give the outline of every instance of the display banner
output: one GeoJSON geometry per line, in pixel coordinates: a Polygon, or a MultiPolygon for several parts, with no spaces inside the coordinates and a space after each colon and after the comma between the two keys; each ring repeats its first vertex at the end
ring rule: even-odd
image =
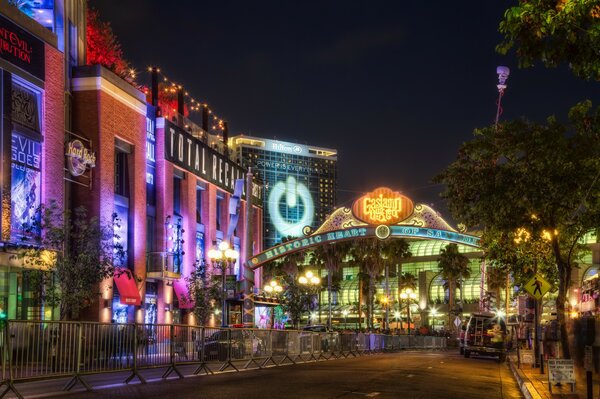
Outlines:
{"type": "MultiPolygon", "coordinates": [[[[215,150],[211,148],[205,143],[167,120],[165,120],[165,159],[178,166],[209,182],[230,193],[233,193],[235,188],[235,181],[238,179],[245,179],[246,174],[246,170],[215,150]]],[[[254,183],[252,192],[253,203],[257,205],[262,205],[262,186],[254,183]]],[[[243,198],[245,198],[245,188],[244,186],[243,198]]]]}
{"type": "Polygon", "coordinates": [[[15,24],[5,17],[0,15],[0,58],[1,58],[31,74],[42,81],[45,80],[45,47],[43,41],[38,39],[15,24]]]}
{"type": "Polygon", "coordinates": [[[34,225],[34,221],[39,221],[39,215],[37,212],[40,205],[41,193],[41,168],[42,144],[39,142],[17,132],[12,132],[11,159],[11,240],[15,241],[21,239],[26,236],[36,235],[40,232],[29,229],[34,225]]]}

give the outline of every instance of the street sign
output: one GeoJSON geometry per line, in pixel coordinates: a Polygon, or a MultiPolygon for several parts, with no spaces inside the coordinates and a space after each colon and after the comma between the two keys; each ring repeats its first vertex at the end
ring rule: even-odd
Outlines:
{"type": "Polygon", "coordinates": [[[533,277],[526,283],[524,288],[526,292],[537,300],[540,300],[550,289],[552,287],[551,284],[540,275],[538,273],[533,277]]]}
{"type": "Polygon", "coordinates": [[[461,318],[457,316],[454,321],[454,325],[458,328],[462,323],[461,318]]]}
{"type": "Polygon", "coordinates": [[[534,351],[532,350],[521,349],[520,352],[520,363],[523,364],[533,365],[534,363],[534,351]]]}
{"type": "Polygon", "coordinates": [[[568,383],[575,384],[574,368],[573,359],[548,359],[548,375],[550,384],[562,383],[568,383]]]}

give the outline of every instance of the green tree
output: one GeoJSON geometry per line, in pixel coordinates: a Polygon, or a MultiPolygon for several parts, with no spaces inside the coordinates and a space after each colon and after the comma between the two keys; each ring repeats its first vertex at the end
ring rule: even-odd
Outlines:
{"type": "MultiPolygon", "coordinates": [[[[571,283],[571,273],[583,248],[578,242],[584,234],[600,225],[600,198],[597,193],[600,174],[600,110],[593,111],[590,101],[574,106],[569,113],[570,123],[566,126],[558,123],[554,117],[548,118],[546,125],[520,120],[503,123],[497,130],[494,126],[476,130],[474,139],[462,145],[456,160],[435,179],[439,182],[445,183],[447,187],[442,196],[448,199],[449,207],[454,217],[468,226],[479,226],[484,229],[482,242],[485,249],[501,232],[504,236],[504,246],[517,231],[526,231],[530,238],[521,240],[549,252],[558,278],[557,318],[561,329],[562,347],[566,358],[570,358],[565,323],[565,309],[566,295],[571,283]]],[[[517,256],[522,245],[516,245],[511,256],[517,256]]],[[[530,262],[535,268],[537,261],[535,255],[530,262]]]]}
{"type": "Polygon", "coordinates": [[[204,270],[201,260],[197,260],[195,266],[194,271],[185,279],[188,290],[188,295],[185,300],[194,303],[192,310],[196,319],[197,325],[206,325],[214,308],[215,304],[220,304],[222,295],[221,279],[221,275],[214,275],[210,274],[204,270]]]}
{"type": "Polygon", "coordinates": [[[460,281],[470,277],[471,271],[469,264],[469,260],[466,256],[459,252],[457,244],[451,243],[440,250],[440,256],[438,260],[438,266],[441,272],[441,276],[445,281],[448,287],[449,295],[449,310],[448,315],[450,321],[451,312],[455,312],[455,297],[456,289],[460,281]]]}
{"type": "Polygon", "coordinates": [[[567,64],[576,76],[587,79],[600,80],[600,60],[598,56],[600,49],[600,6],[597,0],[519,0],[518,5],[509,8],[505,13],[503,19],[500,23],[499,30],[504,36],[504,41],[497,46],[497,50],[504,55],[514,48],[521,66],[526,67],[532,66],[539,60],[549,67],[555,67],[563,63],[567,64]]]}
{"type": "Polygon", "coordinates": [[[114,263],[119,264],[124,255],[123,249],[119,242],[119,238],[114,232],[120,221],[115,214],[111,223],[103,223],[96,217],[90,217],[85,208],[80,207],[72,211],[63,212],[55,202],[51,202],[47,205],[42,205],[38,211],[38,216],[24,226],[25,231],[29,231],[33,245],[22,253],[25,264],[36,270],[28,270],[28,276],[39,289],[37,293],[39,300],[52,307],[59,307],[61,320],[78,318],[81,311],[99,299],[100,283],[114,274],[114,263]]]}
{"type": "Polygon", "coordinates": [[[304,268],[303,264],[305,259],[305,254],[302,252],[297,252],[282,257],[273,261],[269,262],[263,266],[264,274],[263,282],[272,279],[277,279],[283,281],[283,299],[282,308],[289,316],[292,322],[293,328],[298,328],[303,312],[311,311],[312,299],[318,292],[321,286],[304,286],[298,283],[298,278],[299,274],[304,268]]]}

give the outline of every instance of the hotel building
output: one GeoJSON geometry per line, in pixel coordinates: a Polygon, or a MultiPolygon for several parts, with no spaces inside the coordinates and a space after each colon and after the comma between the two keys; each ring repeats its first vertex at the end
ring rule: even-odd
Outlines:
{"type": "Polygon", "coordinates": [[[239,162],[251,168],[265,186],[265,193],[263,207],[264,248],[272,247],[280,243],[282,239],[289,236],[296,237],[303,236],[308,230],[317,228],[333,210],[336,203],[337,151],[333,149],[241,135],[231,138],[229,143],[239,162]]]}

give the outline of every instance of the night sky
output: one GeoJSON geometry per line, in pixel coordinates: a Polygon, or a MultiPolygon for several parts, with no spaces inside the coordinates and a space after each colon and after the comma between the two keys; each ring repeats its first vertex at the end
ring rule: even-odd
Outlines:
{"type": "Polygon", "coordinates": [[[347,205],[361,193],[383,184],[398,190],[417,201],[429,203],[445,213],[439,194],[443,187],[431,184],[431,179],[454,159],[459,145],[470,138],[474,128],[491,124],[495,116],[497,64],[511,67],[502,118],[526,117],[540,121],[552,113],[565,120],[568,107],[588,97],[600,105],[600,83],[578,80],[565,68],[547,70],[541,65],[531,69],[518,69],[514,56],[500,56],[494,47],[502,40],[497,28],[504,10],[517,1],[307,1],[299,2],[275,1],[135,1],[91,0],[91,5],[99,9],[102,20],[110,21],[127,57],[139,72],[154,64],[199,100],[208,102],[218,115],[229,122],[231,135],[242,133],[263,137],[336,148],[338,152],[338,204],[347,205]]]}

